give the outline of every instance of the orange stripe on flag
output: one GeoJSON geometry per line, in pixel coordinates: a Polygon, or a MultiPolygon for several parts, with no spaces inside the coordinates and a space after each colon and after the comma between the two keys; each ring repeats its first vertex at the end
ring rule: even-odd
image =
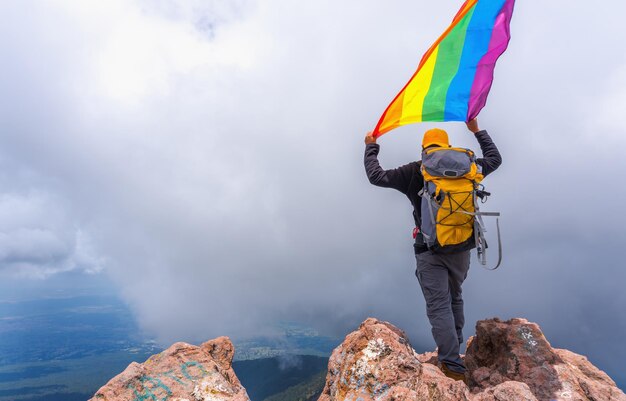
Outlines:
{"type": "Polygon", "coordinates": [[[384,123],[378,128],[379,135],[373,134],[377,137],[381,135],[385,132],[389,131],[400,126],[400,121],[402,117],[403,111],[404,96],[404,92],[401,92],[396,98],[392,104],[390,104],[386,112],[384,123]]]}

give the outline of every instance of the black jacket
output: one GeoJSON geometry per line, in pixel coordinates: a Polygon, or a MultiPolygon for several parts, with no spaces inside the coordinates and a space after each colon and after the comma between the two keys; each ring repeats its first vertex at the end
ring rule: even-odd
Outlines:
{"type": "MultiPolygon", "coordinates": [[[[396,169],[386,170],[382,169],[377,158],[381,146],[377,144],[368,144],[365,149],[364,162],[365,168],[369,181],[374,185],[382,187],[393,188],[405,194],[409,199],[414,209],[413,214],[416,226],[418,226],[421,219],[421,198],[418,194],[423,186],[423,178],[420,171],[420,165],[421,161],[412,162],[396,169]]],[[[481,165],[483,175],[486,176],[494,171],[501,165],[502,161],[501,156],[496,146],[493,142],[487,131],[483,130],[475,134],[481,148],[483,157],[477,159],[477,164],[481,165]]]]}

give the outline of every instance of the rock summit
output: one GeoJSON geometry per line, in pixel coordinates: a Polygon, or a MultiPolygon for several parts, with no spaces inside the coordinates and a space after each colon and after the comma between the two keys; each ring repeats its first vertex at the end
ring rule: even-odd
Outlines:
{"type": "Polygon", "coordinates": [[[493,319],[478,321],[475,336],[468,340],[467,352],[464,358],[468,369],[469,386],[446,377],[437,366],[436,352],[417,354],[411,346],[405,333],[390,323],[370,318],[363,322],[357,330],[349,334],[341,345],[334,350],[330,359],[326,385],[319,401],[419,401],[423,400],[452,401],[626,401],[626,395],[620,390],[609,376],[590,363],[585,357],[566,350],[552,348],[538,326],[523,319],[512,319],[508,321],[493,319]]]}

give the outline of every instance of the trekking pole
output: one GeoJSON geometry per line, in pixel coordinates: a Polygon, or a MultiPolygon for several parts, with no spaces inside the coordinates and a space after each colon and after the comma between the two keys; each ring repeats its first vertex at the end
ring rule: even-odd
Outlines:
{"type": "Polygon", "coordinates": [[[484,234],[487,232],[482,216],[487,216],[500,217],[500,212],[481,212],[477,210],[475,214],[475,230],[477,254],[479,260],[484,268],[488,270],[495,270],[500,266],[502,259],[502,250],[501,237],[499,225],[499,218],[496,219],[498,246],[498,262],[494,268],[489,268],[485,267],[487,264],[487,242],[484,234]]]}
{"type": "MultiPolygon", "coordinates": [[[[497,263],[495,267],[491,268],[483,267],[487,270],[493,271],[494,270],[498,269],[498,268],[501,264],[503,255],[502,250],[502,246],[500,230],[499,223],[499,218],[496,218],[497,237],[498,241],[498,259],[497,263]]],[[[483,264],[484,267],[486,264],[486,255],[485,256],[485,260],[483,264]]],[[[486,243],[485,241],[485,245],[486,247],[486,243]]],[[[484,241],[484,236],[483,239],[484,241]]],[[[485,253],[486,254],[486,250],[485,253]]]]}

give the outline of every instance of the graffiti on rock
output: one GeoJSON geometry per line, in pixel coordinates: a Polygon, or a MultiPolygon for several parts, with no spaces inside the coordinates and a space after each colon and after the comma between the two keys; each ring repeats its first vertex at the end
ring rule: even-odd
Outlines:
{"type": "Polygon", "coordinates": [[[133,391],[134,401],[168,401],[173,394],[172,389],[166,383],[167,381],[171,385],[177,384],[181,386],[193,389],[196,382],[213,373],[207,370],[205,366],[196,361],[188,361],[183,363],[176,369],[171,370],[153,375],[144,375],[128,385],[128,388],[133,391]]]}

